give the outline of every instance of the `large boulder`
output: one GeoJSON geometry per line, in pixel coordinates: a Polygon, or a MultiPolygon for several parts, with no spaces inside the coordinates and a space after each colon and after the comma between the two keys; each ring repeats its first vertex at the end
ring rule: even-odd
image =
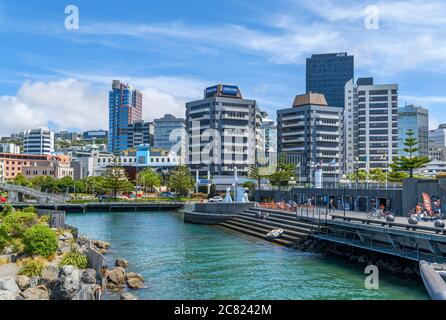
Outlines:
{"type": "Polygon", "coordinates": [[[81,282],[84,284],[96,284],[96,270],[92,269],[87,269],[82,273],[81,282]]]}
{"type": "Polygon", "coordinates": [[[130,293],[126,292],[122,294],[121,293],[120,300],[138,300],[137,297],[130,293]]]}
{"type": "Polygon", "coordinates": [[[0,290],[2,290],[14,292],[19,292],[21,291],[14,278],[10,277],[6,277],[8,278],[0,278],[0,290]]]}
{"type": "Polygon", "coordinates": [[[24,291],[30,287],[30,280],[31,280],[28,276],[22,275],[20,275],[16,277],[16,282],[21,291],[24,291]]]}
{"type": "Polygon", "coordinates": [[[112,270],[107,271],[106,277],[107,283],[107,288],[112,289],[116,289],[123,288],[125,285],[126,281],[126,277],[125,270],[119,267],[112,270]]]}
{"type": "Polygon", "coordinates": [[[41,285],[35,287],[26,289],[21,295],[26,300],[48,300],[50,299],[48,290],[45,286],[41,285]]]}
{"type": "Polygon", "coordinates": [[[99,249],[102,249],[107,250],[111,247],[110,243],[104,241],[94,240],[90,242],[92,243],[92,245],[99,249]]]}
{"type": "Polygon", "coordinates": [[[83,236],[79,236],[77,240],[77,243],[81,246],[88,246],[90,242],[90,241],[87,237],[83,236]]]}
{"type": "Polygon", "coordinates": [[[115,266],[118,267],[127,268],[129,264],[128,265],[128,261],[122,258],[120,258],[115,261],[115,266]]]}
{"type": "Polygon", "coordinates": [[[53,300],[72,300],[81,287],[80,278],[81,280],[81,274],[79,270],[72,266],[64,266],[59,273],[59,277],[55,284],[52,292],[52,296],[53,300]]]}
{"type": "Polygon", "coordinates": [[[4,301],[9,300],[7,301],[14,300],[23,300],[23,299],[17,292],[13,292],[4,290],[0,290],[0,301],[4,301]]]}
{"type": "Polygon", "coordinates": [[[59,271],[58,267],[53,265],[49,265],[42,270],[41,278],[38,280],[39,285],[43,285],[50,289],[52,289],[54,286],[58,278],[59,271]]]}
{"type": "Polygon", "coordinates": [[[138,279],[136,278],[132,278],[127,281],[127,283],[128,287],[132,289],[139,289],[144,287],[144,283],[138,279]]]}
{"type": "Polygon", "coordinates": [[[131,272],[126,275],[126,281],[129,288],[134,289],[139,289],[144,287],[144,278],[142,275],[135,273],[131,272]]]}
{"type": "Polygon", "coordinates": [[[127,281],[133,278],[135,278],[141,281],[142,282],[146,281],[145,280],[144,277],[140,274],[132,272],[130,272],[126,274],[126,279],[127,281]]]}

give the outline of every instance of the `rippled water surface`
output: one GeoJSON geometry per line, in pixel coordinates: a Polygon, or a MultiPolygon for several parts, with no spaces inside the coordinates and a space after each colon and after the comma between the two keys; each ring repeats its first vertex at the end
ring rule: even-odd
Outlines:
{"type": "MultiPolygon", "coordinates": [[[[106,256],[111,267],[115,258],[122,257],[130,262],[130,270],[144,275],[148,288],[133,292],[141,299],[295,299],[428,299],[421,282],[381,275],[379,290],[365,290],[364,285],[365,276],[361,268],[320,255],[304,253],[274,245],[242,235],[225,231],[216,227],[185,224],[174,213],[126,213],[104,213],[70,214],[66,218],[69,224],[78,227],[81,233],[93,239],[105,240],[112,244],[112,254],[106,256]]],[[[115,299],[117,295],[109,295],[108,298],[115,299]]]]}

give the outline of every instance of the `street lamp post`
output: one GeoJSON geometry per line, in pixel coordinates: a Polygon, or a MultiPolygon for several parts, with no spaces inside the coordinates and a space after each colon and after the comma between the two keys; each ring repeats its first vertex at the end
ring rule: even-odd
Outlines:
{"type": "Polygon", "coordinates": [[[356,184],[360,183],[359,182],[359,159],[360,158],[356,157],[354,162],[354,166],[356,173],[356,184]]]}
{"type": "Polygon", "coordinates": [[[350,182],[347,179],[346,175],[343,175],[341,180],[340,181],[340,182],[343,187],[343,200],[342,202],[343,206],[343,210],[344,218],[346,215],[345,201],[346,195],[346,190],[347,184],[350,182]]]}

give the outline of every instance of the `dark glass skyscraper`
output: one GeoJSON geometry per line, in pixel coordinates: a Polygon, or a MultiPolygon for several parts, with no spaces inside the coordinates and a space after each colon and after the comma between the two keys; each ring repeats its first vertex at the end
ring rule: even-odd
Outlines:
{"type": "Polygon", "coordinates": [[[332,53],[330,54],[316,54],[307,60],[306,69],[306,89],[307,93],[311,92],[323,94],[326,98],[328,105],[341,108],[345,108],[345,84],[349,81],[354,78],[354,57],[345,53],[332,53]]]}
{"type": "Polygon", "coordinates": [[[130,125],[137,121],[142,120],[142,94],[140,91],[133,89],[130,85],[121,83],[120,81],[113,81],[112,89],[109,93],[109,132],[108,147],[109,151],[116,154],[128,148],[129,144],[129,125],[130,125]]]}

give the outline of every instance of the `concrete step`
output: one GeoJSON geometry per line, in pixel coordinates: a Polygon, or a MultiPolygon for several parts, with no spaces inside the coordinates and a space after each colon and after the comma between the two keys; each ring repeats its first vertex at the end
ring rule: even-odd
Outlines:
{"type": "MultiPolygon", "coordinates": [[[[318,228],[317,224],[312,224],[307,222],[303,222],[299,220],[298,219],[297,221],[295,216],[284,217],[277,215],[273,213],[269,213],[269,218],[268,216],[267,221],[273,221],[278,223],[282,223],[299,228],[307,230],[317,230],[318,228]]],[[[239,216],[249,216],[257,219],[257,211],[259,210],[250,211],[252,210],[248,210],[244,212],[239,214],[239,216]]]]}
{"type": "MultiPolygon", "coordinates": [[[[259,224],[253,225],[253,223],[249,221],[247,221],[231,219],[231,220],[226,221],[225,223],[230,224],[262,234],[266,237],[267,234],[274,229],[270,226],[260,225],[259,224]]],[[[288,234],[286,229],[285,231],[284,229],[284,234],[280,238],[296,242],[300,240],[306,239],[308,235],[302,234],[297,234],[288,230],[288,234]]]]}
{"type": "Polygon", "coordinates": [[[249,214],[240,214],[234,219],[242,219],[251,223],[254,224],[258,223],[264,225],[269,226],[272,228],[280,228],[288,230],[291,232],[295,232],[298,234],[302,234],[309,235],[312,233],[312,229],[304,228],[300,226],[296,226],[291,224],[287,222],[280,222],[274,221],[272,217],[271,219],[270,217],[265,220],[260,220],[257,218],[249,214]]]}
{"type": "Polygon", "coordinates": [[[245,234],[259,238],[260,238],[267,241],[279,244],[285,246],[289,247],[294,245],[297,244],[293,241],[288,240],[280,238],[281,239],[271,239],[267,238],[265,234],[253,231],[230,223],[224,222],[225,223],[220,223],[219,225],[225,228],[245,234]]]}
{"type": "MultiPolygon", "coordinates": [[[[271,215],[285,219],[288,219],[296,221],[296,212],[289,212],[259,208],[261,209],[257,209],[251,208],[253,209],[246,210],[246,212],[255,212],[261,210],[259,211],[267,212],[271,215]]],[[[306,214],[304,211],[302,218],[301,217],[299,213],[300,222],[301,221],[308,224],[312,224],[311,220],[313,217],[313,213],[311,212],[308,213],[308,220],[306,214]]],[[[315,210],[314,217],[316,220],[319,216],[315,210]]],[[[325,216],[321,211],[321,213],[321,218],[322,220],[325,216]]]]}

